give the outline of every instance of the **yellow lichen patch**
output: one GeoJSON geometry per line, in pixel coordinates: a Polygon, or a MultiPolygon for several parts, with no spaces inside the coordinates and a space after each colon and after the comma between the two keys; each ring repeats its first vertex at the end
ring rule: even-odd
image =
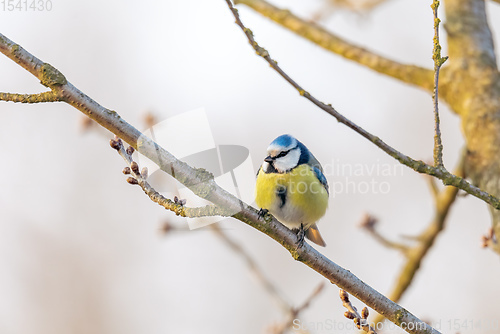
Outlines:
{"type": "Polygon", "coordinates": [[[44,63],[41,68],[41,83],[44,85],[48,87],[57,86],[63,85],[67,83],[67,81],[64,75],[58,70],[51,65],[47,63],[44,63]]]}

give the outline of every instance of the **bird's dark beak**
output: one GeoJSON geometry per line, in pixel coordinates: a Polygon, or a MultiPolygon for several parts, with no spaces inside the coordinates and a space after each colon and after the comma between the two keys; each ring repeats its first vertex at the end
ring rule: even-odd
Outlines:
{"type": "Polygon", "coordinates": [[[268,163],[272,163],[275,159],[273,157],[269,156],[268,156],[263,160],[268,163]]]}

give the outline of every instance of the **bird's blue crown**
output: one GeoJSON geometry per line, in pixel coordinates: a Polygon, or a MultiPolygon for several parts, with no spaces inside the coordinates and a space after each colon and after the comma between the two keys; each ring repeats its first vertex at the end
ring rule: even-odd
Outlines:
{"type": "Polygon", "coordinates": [[[301,153],[300,158],[297,165],[305,164],[309,162],[310,158],[310,152],[306,146],[302,143],[292,136],[288,134],[284,134],[276,138],[270,145],[270,147],[279,147],[284,149],[282,150],[287,150],[293,149],[297,146],[299,148],[301,153]]]}
{"type": "Polygon", "coordinates": [[[288,134],[284,134],[276,138],[270,145],[273,146],[277,146],[285,148],[287,148],[291,146],[294,147],[298,141],[292,136],[288,134]]]}

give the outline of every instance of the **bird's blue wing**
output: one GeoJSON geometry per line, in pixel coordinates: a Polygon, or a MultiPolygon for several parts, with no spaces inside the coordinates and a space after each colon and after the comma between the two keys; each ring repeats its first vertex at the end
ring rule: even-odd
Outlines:
{"type": "Polygon", "coordinates": [[[325,188],[327,192],[328,194],[329,192],[329,188],[327,180],[323,173],[318,167],[314,166],[312,168],[316,176],[320,182],[325,188]]]}

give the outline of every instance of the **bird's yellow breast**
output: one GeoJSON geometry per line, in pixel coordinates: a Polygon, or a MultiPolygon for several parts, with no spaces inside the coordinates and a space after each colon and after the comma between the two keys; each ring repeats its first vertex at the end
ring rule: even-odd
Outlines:
{"type": "Polygon", "coordinates": [[[319,181],[311,167],[305,164],[297,167],[287,173],[266,173],[261,169],[258,174],[256,185],[256,204],[261,208],[269,210],[277,219],[290,228],[298,228],[303,223],[305,227],[313,224],[325,214],[328,204],[328,194],[325,188],[319,181]]]}

